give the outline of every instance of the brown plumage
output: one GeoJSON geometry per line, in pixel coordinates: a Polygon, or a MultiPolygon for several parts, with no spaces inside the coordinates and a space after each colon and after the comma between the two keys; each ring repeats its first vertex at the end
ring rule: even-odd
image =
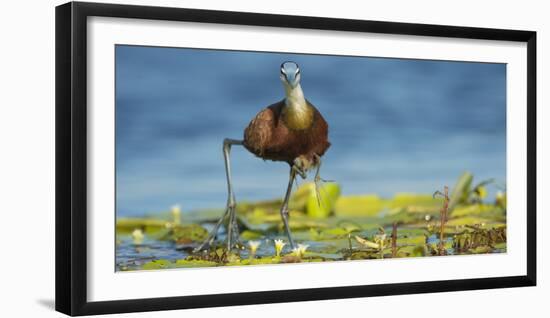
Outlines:
{"type": "Polygon", "coordinates": [[[265,160],[280,161],[286,162],[292,166],[297,158],[306,159],[309,165],[317,165],[317,160],[315,154],[321,157],[331,145],[328,139],[328,124],[318,110],[310,103],[306,101],[308,109],[312,118],[311,122],[308,127],[301,129],[294,129],[285,115],[285,101],[283,100],[269,106],[258,113],[245,129],[243,144],[245,148],[255,155],[265,160]]]}
{"type": "Polygon", "coordinates": [[[288,221],[289,215],[288,205],[296,174],[306,179],[308,170],[316,166],[314,181],[319,205],[319,183],[324,180],[320,178],[321,157],[331,145],[328,139],[328,124],[318,110],[310,103],[305,98],[300,84],[301,74],[299,67],[295,62],[287,61],[281,65],[280,76],[285,92],[285,99],[269,106],[258,113],[249,124],[245,130],[243,140],[225,138],[223,144],[223,149],[228,189],[228,199],[225,212],[216,224],[208,237],[194,251],[200,251],[206,246],[212,244],[216,237],[219,228],[226,218],[228,219],[227,228],[227,251],[231,249],[238,240],[239,233],[236,215],[236,201],[231,179],[230,158],[231,146],[241,145],[258,157],[267,160],[287,162],[290,166],[289,181],[280,211],[281,216],[291,249],[295,248],[288,221]]]}

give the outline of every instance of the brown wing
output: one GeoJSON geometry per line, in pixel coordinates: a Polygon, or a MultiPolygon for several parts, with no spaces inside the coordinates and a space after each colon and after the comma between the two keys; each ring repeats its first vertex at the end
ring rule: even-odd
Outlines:
{"type": "Polygon", "coordinates": [[[328,139],[328,125],[326,121],[321,114],[312,104],[308,102],[309,105],[313,108],[315,113],[314,118],[314,123],[311,136],[311,151],[319,156],[323,156],[326,151],[331,145],[328,139]]]}
{"type": "Polygon", "coordinates": [[[252,153],[260,157],[264,157],[266,149],[270,148],[273,135],[276,128],[281,108],[282,108],[283,104],[282,102],[278,102],[260,111],[252,120],[244,131],[244,146],[252,153]]]}
{"type": "Polygon", "coordinates": [[[305,156],[309,161],[314,162],[315,155],[322,156],[330,146],[328,139],[328,125],[320,113],[313,105],[309,104],[314,109],[314,119],[313,124],[310,128],[302,130],[293,130],[288,128],[281,116],[281,112],[284,106],[284,101],[281,101],[266,108],[256,115],[244,131],[244,140],[243,145],[252,153],[261,158],[268,160],[281,161],[286,161],[291,165],[296,157],[301,156],[305,156]]]}

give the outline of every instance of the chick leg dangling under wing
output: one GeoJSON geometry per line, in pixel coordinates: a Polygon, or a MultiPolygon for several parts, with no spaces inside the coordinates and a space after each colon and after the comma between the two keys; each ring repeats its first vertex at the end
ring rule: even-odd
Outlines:
{"type": "Polygon", "coordinates": [[[322,162],[320,156],[316,154],[314,154],[314,155],[316,162],[316,171],[314,179],[315,188],[318,205],[324,207],[322,208],[326,208],[324,205],[323,200],[322,202],[321,197],[322,183],[320,182],[335,182],[332,180],[326,180],[320,177],[320,170],[322,162]]]}

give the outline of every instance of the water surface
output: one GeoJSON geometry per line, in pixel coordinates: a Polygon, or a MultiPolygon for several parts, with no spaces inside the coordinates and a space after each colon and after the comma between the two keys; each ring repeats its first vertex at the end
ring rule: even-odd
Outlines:
{"type": "MultiPolygon", "coordinates": [[[[264,107],[283,98],[283,90],[279,78],[279,67],[282,61],[293,60],[301,66],[303,88],[306,96],[322,113],[329,123],[332,146],[324,157],[323,176],[341,183],[344,194],[374,193],[388,197],[397,192],[432,193],[446,185],[452,186],[459,175],[466,170],[472,172],[478,181],[489,178],[506,181],[506,69],[504,64],[454,62],[247,52],[126,46],[116,46],[116,142],[117,216],[141,215],[166,210],[173,204],[180,204],[184,211],[206,208],[217,208],[225,206],[226,196],[222,144],[224,138],[242,138],[243,130],[254,115],[264,107]]],[[[286,164],[261,161],[237,146],[232,154],[234,185],[238,200],[255,200],[281,197],[284,193],[288,175],[286,164]]]]}

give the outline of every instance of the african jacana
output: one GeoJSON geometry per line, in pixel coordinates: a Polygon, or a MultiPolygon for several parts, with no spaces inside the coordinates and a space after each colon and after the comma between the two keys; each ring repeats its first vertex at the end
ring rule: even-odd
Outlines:
{"type": "Polygon", "coordinates": [[[228,199],[225,211],[211,232],[209,236],[195,251],[201,250],[207,243],[211,245],[216,237],[218,229],[225,219],[229,217],[227,229],[227,249],[230,250],[238,239],[239,233],[236,217],[236,201],[232,186],[230,160],[230,151],[232,145],[241,145],[258,157],[267,160],[287,162],[290,167],[290,176],[285,196],[280,211],[281,217],[292,249],[295,248],[288,221],[289,213],[288,204],[296,174],[305,179],[307,177],[306,173],[313,167],[317,168],[315,179],[316,185],[320,180],[319,171],[321,164],[321,157],[331,145],[328,139],[328,124],[317,109],[305,98],[300,83],[301,78],[300,67],[294,62],[288,61],[281,64],[280,75],[285,91],[285,98],[280,101],[265,108],[254,117],[245,130],[243,140],[225,139],[223,143],[223,150],[228,190],[228,199]]]}

